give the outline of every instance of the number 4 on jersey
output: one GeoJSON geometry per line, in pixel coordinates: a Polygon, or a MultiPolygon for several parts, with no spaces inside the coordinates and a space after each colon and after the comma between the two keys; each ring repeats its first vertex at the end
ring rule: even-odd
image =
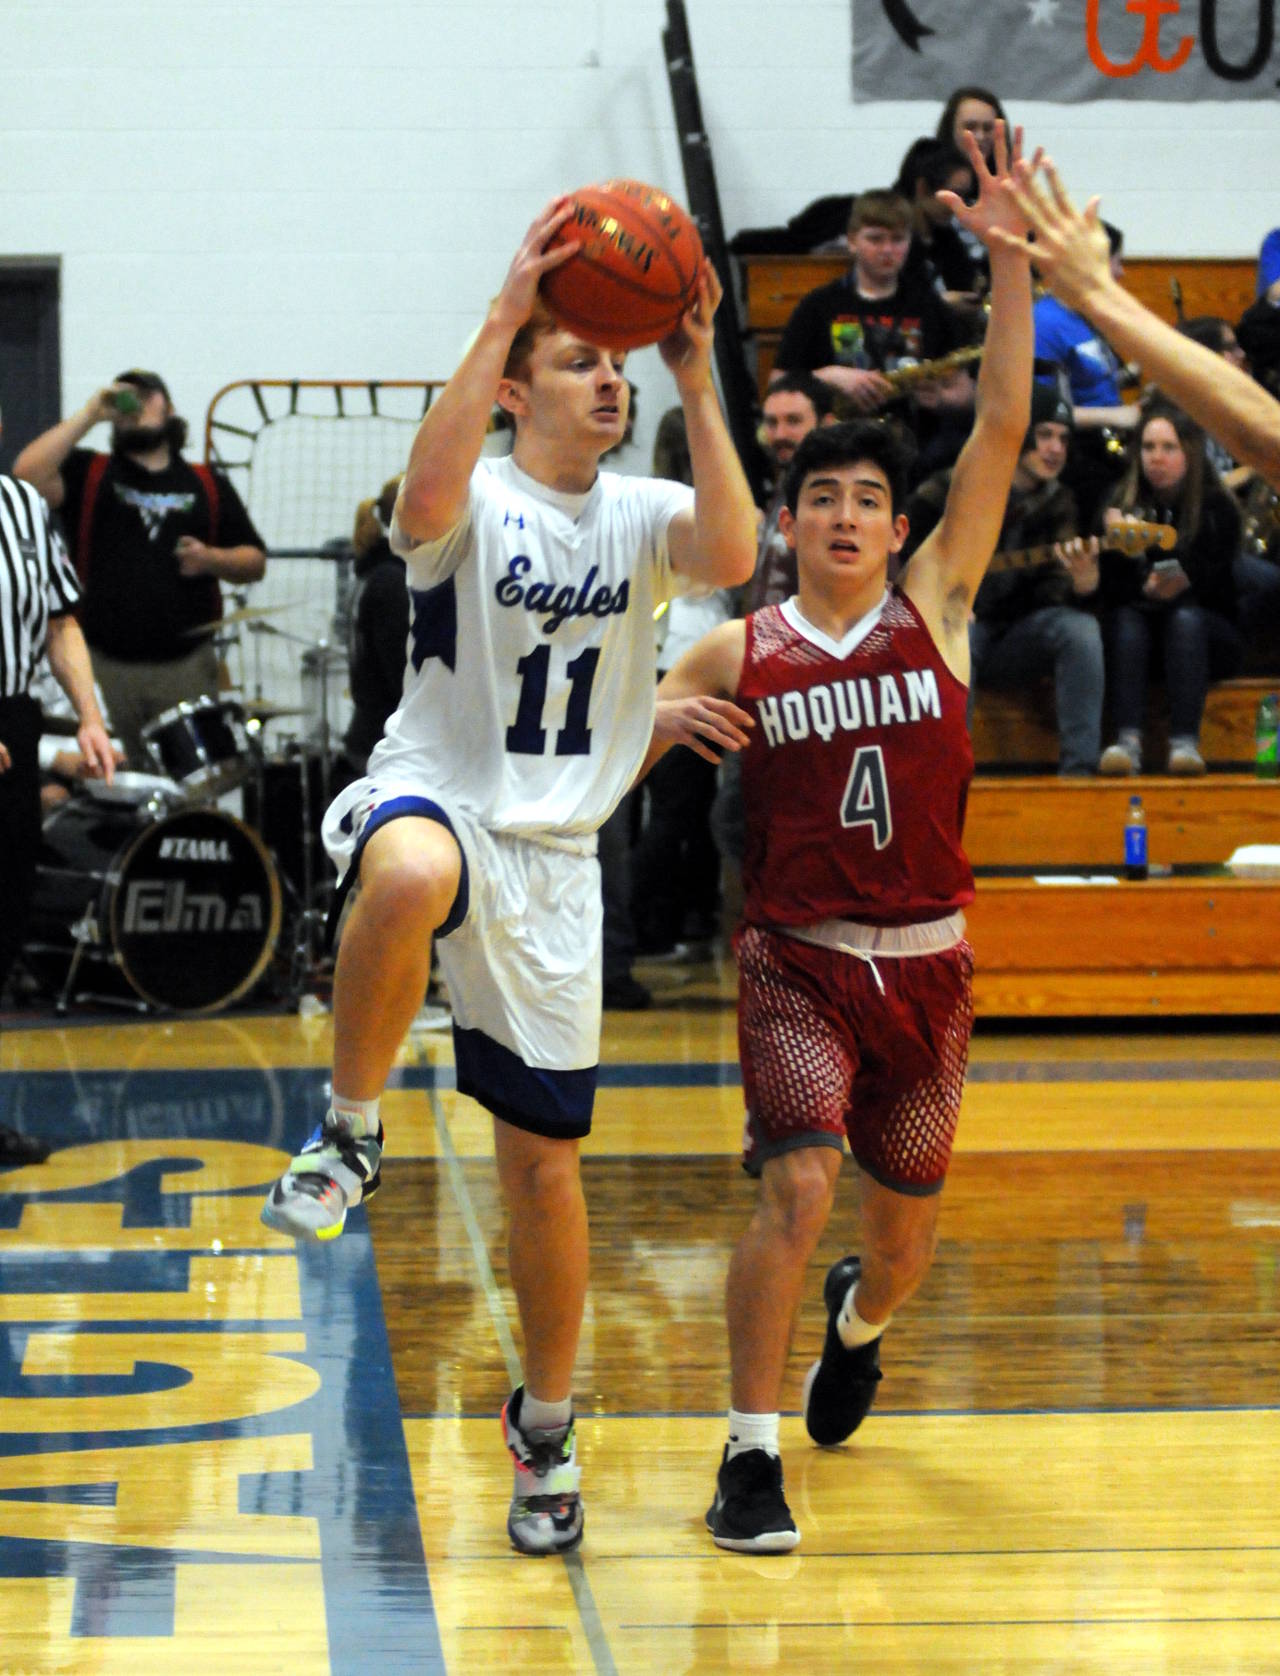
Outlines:
{"type": "Polygon", "coordinates": [[[883,754],[880,746],[862,746],[855,752],[842,803],[841,814],[842,825],[849,828],[865,825],[871,826],[876,850],[883,850],[892,838],[892,821],[883,754]]]}

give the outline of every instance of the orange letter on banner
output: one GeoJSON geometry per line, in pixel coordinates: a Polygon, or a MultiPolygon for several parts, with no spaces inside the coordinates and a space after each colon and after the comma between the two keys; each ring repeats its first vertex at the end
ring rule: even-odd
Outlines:
{"type": "Polygon", "coordinates": [[[1086,22],[1088,51],[1091,62],[1100,73],[1110,78],[1128,78],[1147,66],[1162,74],[1169,74],[1179,69],[1190,54],[1194,41],[1193,36],[1184,36],[1171,59],[1162,57],[1159,51],[1159,31],[1161,17],[1168,15],[1179,15],[1181,8],[1180,0],[1126,0],[1126,11],[1145,16],[1142,42],[1133,58],[1125,64],[1117,64],[1108,58],[1102,48],[1098,35],[1099,8],[1100,0],[1087,0],[1086,22]]]}

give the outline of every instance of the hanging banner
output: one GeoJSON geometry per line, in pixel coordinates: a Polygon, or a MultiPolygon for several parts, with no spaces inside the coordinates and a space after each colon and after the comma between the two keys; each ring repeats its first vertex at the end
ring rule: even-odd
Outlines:
{"type": "Polygon", "coordinates": [[[1280,60],[1275,41],[1276,0],[981,0],[853,0],[853,90],[855,102],[918,99],[943,102],[958,85],[980,82],[1005,102],[1031,99],[1058,102],[1121,99],[1184,101],[1276,99],[1280,60]]]}

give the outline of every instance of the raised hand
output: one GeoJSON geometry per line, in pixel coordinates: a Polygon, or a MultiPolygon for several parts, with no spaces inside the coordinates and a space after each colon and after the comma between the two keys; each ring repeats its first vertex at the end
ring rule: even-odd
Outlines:
{"type": "MultiPolygon", "coordinates": [[[[1082,213],[1070,199],[1051,160],[1038,151],[1032,161],[1018,160],[1001,188],[1035,239],[1028,245],[1024,234],[1014,236],[1025,250],[1050,291],[1070,307],[1079,309],[1092,292],[1111,278],[1109,241],[1099,216],[1099,197],[1091,197],[1082,213]],[[1037,171],[1043,176],[1043,186],[1036,181],[1037,171]]],[[[1015,240],[1001,230],[994,237],[1007,247],[1015,240]]]]}
{"type": "MultiPolygon", "coordinates": [[[[992,248],[1025,249],[1025,238],[1029,225],[1015,196],[1007,190],[1012,171],[1025,166],[1022,157],[1022,128],[1014,128],[1011,148],[1008,141],[1005,123],[996,122],[994,169],[989,167],[971,133],[963,135],[964,147],[974,171],[978,189],[977,201],[969,206],[953,192],[940,191],[937,198],[947,205],[955,219],[992,248]]],[[[1038,148],[1030,165],[1033,169],[1040,161],[1041,153],[1038,148]]]]}
{"type": "Polygon", "coordinates": [[[714,316],[723,295],[723,290],[712,264],[704,258],[697,280],[693,302],[682,318],[679,327],[658,345],[662,358],[675,377],[677,386],[699,384],[709,380],[714,334],[714,316]]]}
{"type": "Polygon", "coordinates": [[[491,317],[516,330],[528,320],[533,311],[542,277],[571,258],[580,247],[577,241],[568,241],[548,251],[547,244],[553,236],[572,216],[572,202],[567,196],[561,196],[551,202],[532,223],[514,257],[498,296],[491,309],[491,317]]]}

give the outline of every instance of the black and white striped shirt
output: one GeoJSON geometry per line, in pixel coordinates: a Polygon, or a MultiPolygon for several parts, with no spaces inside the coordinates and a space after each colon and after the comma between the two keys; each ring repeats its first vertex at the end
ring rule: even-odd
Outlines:
{"type": "Polygon", "coordinates": [[[80,589],[61,537],[51,523],[48,505],[32,485],[0,474],[0,698],[25,694],[44,653],[49,618],[72,610],[80,598],[80,589]]]}

